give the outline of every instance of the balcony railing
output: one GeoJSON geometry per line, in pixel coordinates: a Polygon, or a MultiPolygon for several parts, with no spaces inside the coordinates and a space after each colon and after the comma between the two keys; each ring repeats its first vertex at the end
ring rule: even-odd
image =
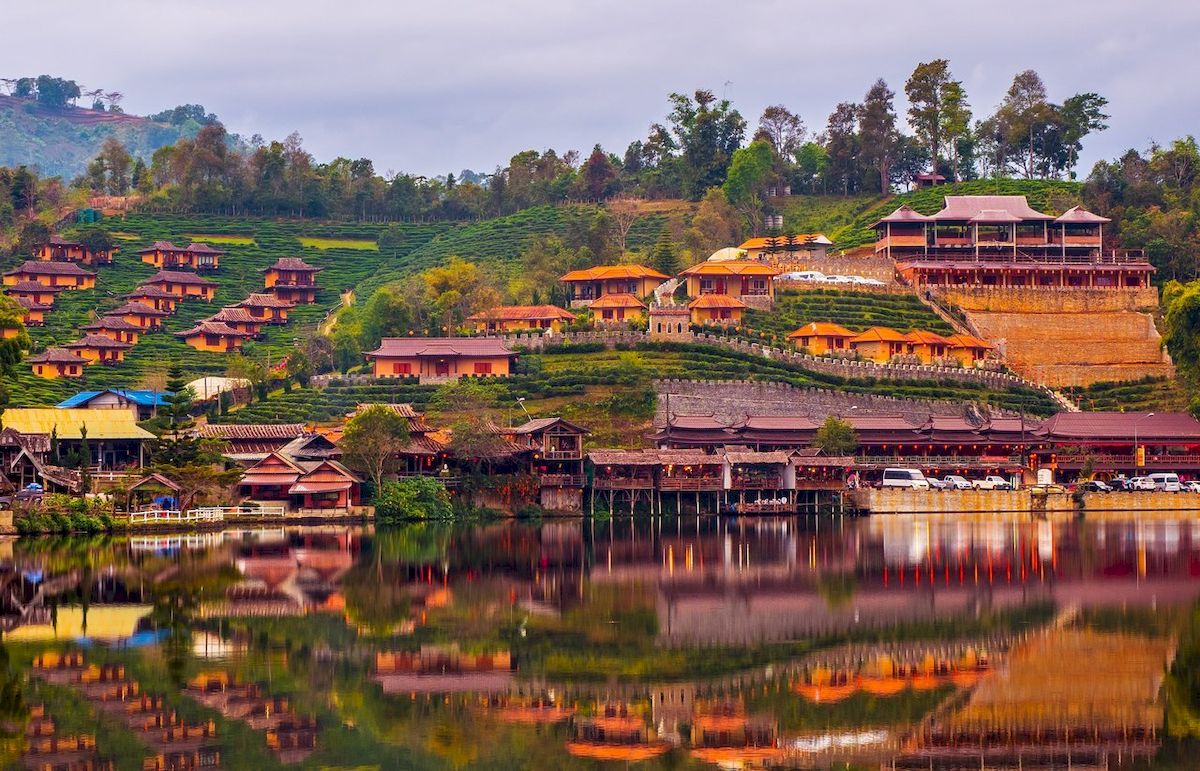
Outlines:
{"type": "MultiPolygon", "coordinates": [[[[1117,453],[1068,455],[1057,453],[1055,459],[1057,465],[1070,467],[1081,466],[1089,461],[1097,468],[1133,469],[1136,465],[1136,457],[1132,454],[1117,453]]],[[[1200,468],[1200,455],[1192,454],[1164,454],[1154,455],[1147,453],[1143,467],[1196,468],[1200,468]]],[[[1048,457],[1042,452],[1042,463],[1049,463],[1048,457]]]]}
{"type": "Polygon", "coordinates": [[[782,478],[761,478],[739,479],[736,478],[731,481],[730,490],[777,490],[785,488],[782,478]]]}
{"type": "Polygon", "coordinates": [[[546,460],[581,460],[583,456],[582,449],[556,449],[552,450],[545,450],[542,457],[546,460]]]}
{"type": "Polygon", "coordinates": [[[724,485],[721,477],[701,477],[697,478],[675,477],[667,477],[659,480],[658,488],[662,491],[671,492],[704,492],[721,491],[724,485]]]}
{"type": "Polygon", "coordinates": [[[539,482],[542,487],[582,488],[585,484],[586,479],[584,475],[580,474],[541,474],[539,477],[539,482]]]}
{"type": "Polygon", "coordinates": [[[597,490],[630,490],[655,489],[655,482],[653,478],[634,478],[618,477],[616,478],[596,478],[593,482],[593,488],[597,490]]]}

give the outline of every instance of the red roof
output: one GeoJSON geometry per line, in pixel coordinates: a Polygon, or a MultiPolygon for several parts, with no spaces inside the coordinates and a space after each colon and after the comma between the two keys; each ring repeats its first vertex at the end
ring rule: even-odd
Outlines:
{"type": "Polygon", "coordinates": [[[500,340],[495,338],[443,338],[414,337],[410,338],[384,338],[377,350],[363,354],[368,358],[385,357],[453,357],[457,356],[480,357],[511,357],[517,355],[500,340]]]}
{"type": "Polygon", "coordinates": [[[63,348],[50,348],[42,353],[31,357],[26,361],[29,363],[58,364],[88,364],[87,360],[63,348]]]}
{"type": "Polygon", "coordinates": [[[815,430],[821,426],[807,417],[799,416],[761,415],[751,415],[735,427],[739,428],[761,430],[815,430]]]}
{"type": "Polygon", "coordinates": [[[1086,210],[1079,206],[1074,206],[1055,219],[1055,223],[1070,224],[1098,224],[1111,222],[1111,219],[1098,215],[1086,210]]]}
{"type": "Polygon", "coordinates": [[[295,424],[208,424],[198,427],[197,431],[201,437],[226,440],[237,439],[280,439],[291,440],[306,433],[306,426],[302,423],[295,424]]]}
{"type": "Polygon", "coordinates": [[[504,306],[494,308],[474,314],[466,320],[471,321],[513,321],[536,320],[557,320],[574,321],[574,315],[562,308],[552,305],[537,305],[535,306],[504,306]]]}
{"type": "Polygon", "coordinates": [[[87,334],[82,338],[64,346],[69,349],[83,349],[87,348],[100,349],[104,348],[124,350],[133,347],[130,343],[117,341],[103,335],[87,334]]]}
{"type": "Polygon", "coordinates": [[[17,297],[16,302],[23,308],[27,310],[51,310],[53,305],[41,303],[38,303],[31,299],[26,297],[17,297]]]}
{"type": "Polygon", "coordinates": [[[134,291],[124,296],[128,298],[149,298],[177,300],[176,296],[154,285],[144,285],[139,287],[134,291]]]}
{"type": "Polygon", "coordinates": [[[190,329],[174,333],[178,337],[188,337],[201,334],[243,338],[241,337],[252,337],[252,333],[236,330],[225,323],[203,320],[190,329]]]}
{"type": "Polygon", "coordinates": [[[1081,440],[1133,442],[1135,432],[1139,442],[1163,441],[1200,443],[1200,422],[1186,413],[1178,412],[1150,413],[1138,412],[1060,412],[1044,422],[1038,433],[1050,440],[1081,440]]]}
{"type": "Polygon", "coordinates": [[[65,291],[66,287],[62,286],[47,286],[35,281],[27,280],[23,280],[9,286],[5,287],[6,292],[13,293],[27,292],[30,293],[38,292],[42,293],[47,292],[58,292],[65,291]]]}
{"type": "Polygon", "coordinates": [[[854,337],[855,333],[835,323],[825,322],[811,322],[788,334],[787,338],[816,337],[830,337],[849,338],[854,337]]]}
{"type": "Polygon", "coordinates": [[[20,267],[4,273],[3,275],[57,275],[80,276],[96,276],[95,272],[85,270],[73,262],[57,262],[33,260],[25,261],[20,267]]]}
{"type": "Polygon", "coordinates": [[[187,247],[185,251],[197,254],[217,254],[215,255],[226,254],[222,249],[215,248],[203,243],[193,242],[187,247]]]}
{"type": "Polygon", "coordinates": [[[745,303],[735,297],[729,295],[715,294],[705,294],[690,302],[688,306],[689,309],[744,309],[748,307],[745,303]]]}
{"type": "Polygon", "coordinates": [[[263,320],[255,317],[249,311],[244,308],[238,307],[224,307],[217,313],[203,320],[205,321],[218,322],[226,322],[262,324],[263,320]]]}
{"type": "Polygon", "coordinates": [[[322,268],[311,265],[305,262],[302,258],[296,257],[281,257],[272,265],[266,268],[260,270],[260,272],[265,272],[273,270],[280,271],[305,272],[315,273],[324,270],[322,268]]]}
{"type": "Polygon", "coordinates": [[[86,331],[104,329],[123,331],[141,331],[141,327],[135,324],[129,322],[119,316],[109,316],[107,315],[79,328],[86,331]]]}
{"type": "Polygon", "coordinates": [[[234,305],[233,307],[262,308],[282,308],[289,309],[295,307],[295,303],[279,299],[275,295],[266,293],[251,293],[246,299],[234,305]]]}
{"type": "Polygon", "coordinates": [[[875,225],[886,223],[923,223],[933,221],[932,217],[919,213],[906,204],[901,206],[888,215],[876,221],[875,225]]]}
{"type": "Polygon", "coordinates": [[[645,304],[640,301],[634,295],[627,293],[612,293],[606,294],[595,300],[588,306],[589,310],[611,308],[646,308],[645,304]]]}
{"type": "Polygon", "coordinates": [[[156,252],[185,252],[183,248],[179,247],[168,241],[160,241],[153,242],[151,246],[134,252],[136,254],[144,254],[156,252]]]}
{"type": "Polygon", "coordinates": [[[202,285],[217,286],[216,282],[189,272],[166,270],[161,270],[152,277],[144,282],[144,284],[169,283],[191,285],[202,285]]]}
{"type": "MultiPolygon", "coordinates": [[[[979,195],[975,196],[944,196],[944,209],[931,216],[934,221],[969,221],[987,213],[987,216],[998,216],[997,213],[1004,213],[1018,221],[1029,220],[1044,221],[1055,220],[1053,216],[1036,211],[1029,206],[1026,196],[1020,195],[979,195]]],[[[980,220],[984,221],[1008,221],[1006,220],[980,220]]]]}
{"type": "Polygon", "coordinates": [[[110,311],[105,315],[116,315],[123,314],[147,316],[158,317],[164,317],[170,315],[167,312],[156,309],[151,306],[138,302],[128,302],[110,311]]]}

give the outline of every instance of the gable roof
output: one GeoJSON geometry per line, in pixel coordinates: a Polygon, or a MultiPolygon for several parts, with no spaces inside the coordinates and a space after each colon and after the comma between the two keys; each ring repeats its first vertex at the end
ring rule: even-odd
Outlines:
{"type": "Polygon", "coordinates": [[[301,258],[297,257],[279,257],[273,265],[262,269],[258,272],[267,272],[273,270],[280,271],[309,272],[314,273],[323,271],[324,268],[311,265],[306,262],[301,258]]]}
{"type": "Polygon", "coordinates": [[[104,390],[81,391],[57,404],[55,408],[64,409],[74,409],[85,405],[100,395],[110,393],[115,394],[139,406],[154,407],[164,406],[169,393],[150,390],[112,389],[104,390]]]}
{"type": "Polygon", "coordinates": [[[617,308],[646,308],[645,304],[632,294],[626,293],[613,293],[606,294],[591,302],[588,306],[589,310],[594,309],[617,308]]]}
{"type": "Polygon", "coordinates": [[[649,278],[667,281],[670,277],[650,267],[630,264],[632,265],[621,265],[599,266],[582,270],[571,271],[560,277],[560,281],[568,282],[573,281],[585,281],[615,279],[634,279],[649,278]]]}
{"type": "Polygon", "coordinates": [[[689,309],[744,309],[748,307],[745,303],[733,296],[720,294],[704,294],[687,304],[689,309]]]}
{"type": "Polygon", "coordinates": [[[1054,216],[1038,212],[1029,206],[1026,195],[969,195],[967,196],[944,196],[944,209],[931,216],[934,221],[969,221],[989,211],[989,216],[996,216],[998,212],[1005,214],[1017,221],[1027,220],[1046,221],[1055,220],[1054,216]]]}
{"type": "Polygon", "coordinates": [[[165,299],[176,301],[179,299],[176,296],[157,286],[152,284],[144,284],[139,286],[132,292],[123,296],[126,298],[142,298],[165,299]]]}
{"type": "Polygon", "coordinates": [[[479,312],[468,317],[467,321],[510,321],[533,320],[559,320],[574,321],[575,315],[564,309],[553,305],[536,305],[532,306],[502,306],[479,312]]]}
{"type": "Polygon", "coordinates": [[[160,310],[144,303],[131,301],[105,313],[109,316],[124,315],[137,315],[155,317],[163,317],[171,315],[165,311],[160,310]]]}
{"type": "Polygon", "coordinates": [[[202,334],[241,338],[246,337],[254,337],[251,333],[235,329],[222,322],[203,320],[198,322],[192,328],[174,333],[175,337],[189,337],[202,334]]]}
{"type": "Polygon", "coordinates": [[[882,327],[872,327],[850,339],[849,343],[886,342],[906,342],[906,336],[890,328],[882,327]]]}
{"type": "MultiPolygon", "coordinates": [[[[743,250],[762,249],[771,246],[772,240],[777,248],[785,248],[789,242],[788,236],[782,235],[773,237],[753,237],[748,239],[736,248],[743,250]]],[[[832,245],[832,241],[822,233],[811,233],[809,234],[797,234],[792,237],[792,244],[801,246],[812,245],[832,245]]]]}
{"type": "Polygon", "coordinates": [[[848,338],[855,337],[855,333],[838,324],[829,322],[811,322],[786,335],[788,338],[813,337],[815,336],[848,338]]]}
{"type": "Polygon", "coordinates": [[[35,275],[96,276],[95,272],[85,270],[74,262],[61,262],[34,260],[27,260],[19,267],[4,273],[3,275],[19,275],[24,274],[35,275]]]}
{"type": "Polygon", "coordinates": [[[159,240],[153,242],[150,246],[140,250],[135,251],[134,254],[144,254],[156,252],[182,252],[186,250],[175,245],[169,241],[159,240]]]}
{"type": "Polygon", "coordinates": [[[225,254],[225,251],[208,245],[204,243],[196,242],[192,242],[186,247],[185,251],[197,254],[213,254],[218,255],[225,254]]]}
{"type": "Polygon", "coordinates": [[[770,266],[755,261],[718,261],[714,262],[703,262],[681,271],[680,275],[752,275],[773,277],[779,275],[780,271],[770,266]]]}
{"type": "Polygon", "coordinates": [[[120,331],[142,331],[141,327],[126,320],[120,316],[116,315],[105,315],[79,328],[86,331],[104,329],[120,331]]]}
{"type": "Polygon", "coordinates": [[[211,280],[190,272],[167,270],[161,270],[143,283],[146,284],[167,283],[191,285],[201,285],[216,286],[217,282],[211,280]]]}
{"type": "Polygon", "coordinates": [[[963,334],[955,334],[945,338],[953,347],[966,348],[975,348],[994,349],[996,346],[983,339],[971,335],[963,334]]]}
{"type": "Polygon", "coordinates": [[[1111,219],[1095,214],[1077,205],[1070,208],[1054,220],[1056,223],[1065,224],[1099,224],[1111,222],[1111,219]]]}
{"type": "Polygon", "coordinates": [[[924,330],[916,329],[904,335],[904,339],[908,342],[923,345],[947,345],[951,344],[948,339],[935,333],[924,330]]]}
{"type": "Polygon", "coordinates": [[[39,434],[50,435],[56,428],[58,439],[81,439],[81,428],[86,427],[88,440],[115,439],[153,439],[154,435],[136,425],[136,417],[131,410],[112,409],[9,408],[4,413],[4,425],[22,434],[39,434]]]}
{"type": "Polygon", "coordinates": [[[302,423],[292,424],[206,424],[198,427],[197,432],[200,437],[205,438],[223,440],[256,440],[271,439],[292,440],[306,433],[306,425],[302,423]]]}
{"type": "Polygon", "coordinates": [[[30,280],[23,280],[5,287],[6,293],[44,293],[48,292],[53,293],[61,292],[66,290],[66,286],[47,286],[36,281],[30,280]]]}
{"type": "Polygon", "coordinates": [[[1178,412],[1150,413],[1140,412],[1060,412],[1045,421],[1037,432],[1048,439],[1071,440],[1085,439],[1119,441],[1132,444],[1135,428],[1140,443],[1159,440],[1188,441],[1200,444],[1200,422],[1186,413],[1178,412]]]}
{"type": "Polygon", "coordinates": [[[104,335],[94,334],[86,334],[85,336],[64,346],[66,349],[84,349],[86,348],[123,350],[134,347],[131,343],[117,341],[104,335]]]}
{"type": "Polygon", "coordinates": [[[228,323],[226,322],[249,323],[261,325],[265,323],[263,319],[258,318],[252,315],[247,309],[241,307],[225,306],[215,314],[202,321],[228,323]]]}
{"type": "Polygon", "coordinates": [[[88,364],[87,360],[64,348],[58,347],[52,347],[41,353],[28,358],[26,363],[39,364],[88,364]]]}
{"type": "Polygon", "coordinates": [[[905,203],[886,216],[881,218],[874,223],[874,226],[889,223],[924,223],[932,221],[934,218],[920,213],[913,209],[905,203]]]}
{"type": "Polygon", "coordinates": [[[235,304],[231,307],[238,307],[283,308],[294,308],[296,304],[279,298],[273,294],[267,293],[251,293],[243,300],[235,304]]]}
{"type": "Polygon", "coordinates": [[[435,357],[458,356],[493,357],[512,357],[517,355],[503,341],[496,338],[458,338],[413,337],[409,338],[383,338],[378,349],[363,354],[368,358],[383,357],[403,357],[424,356],[435,357]]]}
{"type": "Polygon", "coordinates": [[[571,429],[582,434],[587,434],[591,432],[578,425],[559,417],[547,417],[530,419],[525,423],[510,430],[512,434],[518,435],[529,434],[545,430],[556,425],[561,425],[571,429]]]}

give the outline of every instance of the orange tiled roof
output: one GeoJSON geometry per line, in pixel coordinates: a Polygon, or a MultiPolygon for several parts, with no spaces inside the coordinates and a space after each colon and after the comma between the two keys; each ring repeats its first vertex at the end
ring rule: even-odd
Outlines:
{"type": "Polygon", "coordinates": [[[884,327],[872,327],[857,335],[850,340],[850,344],[857,343],[880,342],[907,342],[906,336],[892,329],[884,327]]]}
{"type": "Polygon", "coordinates": [[[632,294],[624,293],[617,293],[613,294],[606,294],[594,301],[589,305],[589,309],[618,308],[646,308],[645,304],[632,294]]]}
{"type": "Polygon", "coordinates": [[[688,306],[689,309],[743,309],[748,307],[745,303],[732,296],[717,294],[706,294],[690,302],[688,306]]]}
{"type": "Polygon", "coordinates": [[[992,349],[996,347],[987,341],[974,336],[963,334],[957,334],[944,338],[954,347],[981,348],[992,349]]]}
{"type": "Polygon", "coordinates": [[[951,343],[948,339],[940,335],[924,330],[914,330],[903,336],[906,341],[912,343],[926,345],[946,345],[951,343]]]}
{"type": "Polygon", "coordinates": [[[575,319],[574,315],[562,308],[552,305],[537,305],[535,306],[503,306],[476,313],[468,317],[467,321],[510,321],[533,320],[560,320],[571,321],[575,319]]]}
{"type": "Polygon", "coordinates": [[[740,275],[777,276],[781,272],[776,269],[758,262],[750,261],[726,261],[722,262],[703,262],[682,271],[680,275],[740,275]]]}
{"type": "MultiPolygon", "coordinates": [[[[775,246],[781,248],[788,243],[788,238],[782,235],[774,237],[756,237],[748,239],[737,248],[744,250],[762,249],[771,246],[769,242],[773,240],[775,246]]],[[[813,244],[824,245],[832,245],[831,241],[823,233],[809,233],[807,234],[796,234],[792,243],[799,245],[813,244]]]]}
{"type": "Polygon", "coordinates": [[[786,337],[792,338],[820,336],[825,337],[838,337],[851,338],[855,336],[855,333],[835,323],[823,322],[811,322],[791,333],[786,337]]]}
{"type": "Polygon", "coordinates": [[[652,278],[666,281],[670,277],[652,268],[640,265],[612,265],[610,266],[599,266],[582,270],[571,271],[561,277],[560,281],[588,281],[612,279],[631,279],[652,278]]]}

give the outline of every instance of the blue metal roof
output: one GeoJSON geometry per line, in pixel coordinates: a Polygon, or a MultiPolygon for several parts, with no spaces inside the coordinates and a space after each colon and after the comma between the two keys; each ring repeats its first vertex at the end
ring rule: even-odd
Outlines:
{"type": "Polygon", "coordinates": [[[160,407],[166,405],[166,400],[170,393],[147,390],[117,389],[109,389],[101,391],[82,391],[56,405],[56,407],[66,409],[83,407],[93,399],[105,393],[114,393],[125,398],[139,406],[150,407],[160,407]]]}

